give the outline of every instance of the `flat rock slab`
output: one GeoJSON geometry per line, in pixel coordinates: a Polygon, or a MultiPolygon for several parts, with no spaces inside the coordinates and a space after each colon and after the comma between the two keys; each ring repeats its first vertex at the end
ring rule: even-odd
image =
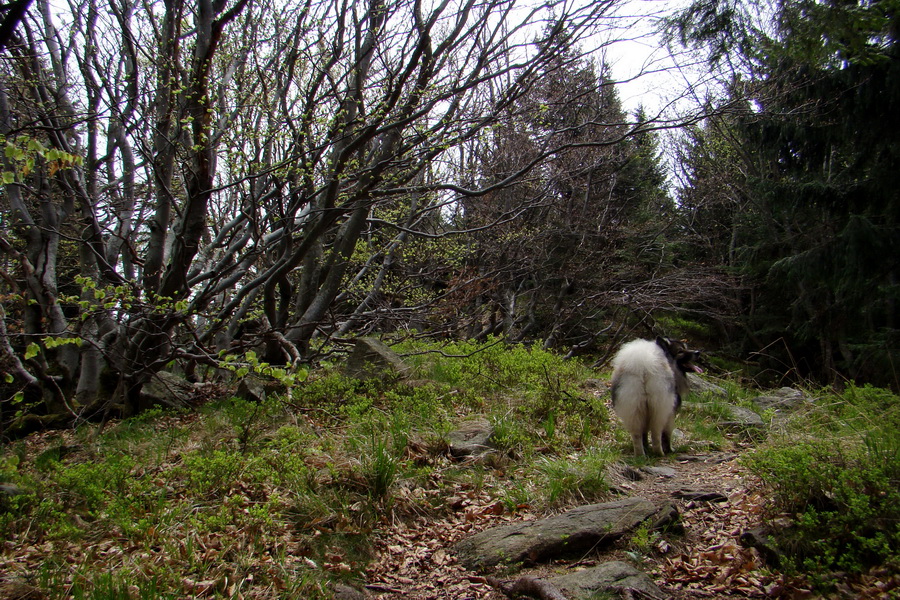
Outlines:
{"type": "Polygon", "coordinates": [[[452,456],[458,458],[481,455],[491,450],[490,440],[494,430],[487,419],[475,418],[462,422],[459,427],[448,435],[449,449],[452,456]]]}
{"type": "Polygon", "coordinates": [[[778,411],[794,409],[803,404],[808,402],[808,400],[802,391],[788,387],[784,387],[774,391],[767,395],[756,397],[751,401],[761,410],[765,410],[770,409],[778,411]]]}
{"type": "Polygon", "coordinates": [[[612,502],[582,506],[561,514],[537,521],[518,523],[490,529],[463,540],[454,546],[454,551],[463,567],[472,570],[484,570],[502,564],[532,563],[590,549],[600,544],[608,544],[631,531],[657,511],[656,507],[647,499],[632,497],[612,502]]]}
{"type": "Polygon", "coordinates": [[[677,471],[671,467],[661,466],[643,466],[640,470],[645,473],[656,477],[669,478],[673,478],[677,476],[677,471]]]}
{"type": "Polygon", "coordinates": [[[742,431],[751,430],[764,430],[766,426],[762,418],[755,412],[745,407],[732,405],[726,405],[728,416],[720,421],[718,425],[726,429],[742,431]]]}
{"type": "Polygon", "coordinates": [[[636,590],[644,593],[645,597],[663,599],[669,596],[659,589],[648,576],[627,563],[620,561],[611,561],[593,568],[587,569],[570,574],[550,579],[549,582],[562,592],[570,600],[590,600],[605,592],[621,592],[627,590],[636,590]]]}

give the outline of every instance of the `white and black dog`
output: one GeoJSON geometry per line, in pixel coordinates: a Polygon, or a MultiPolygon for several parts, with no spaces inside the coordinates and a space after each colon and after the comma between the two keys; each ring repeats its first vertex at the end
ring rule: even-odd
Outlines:
{"type": "Polygon", "coordinates": [[[701,368],[691,363],[699,357],[700,351],[688,350],[682,342],[659,337],[654,341],[637,339],[625,344],[613,359],[612,400],[614,410],[632,437],[635,455],[643,456],[647,447],[647,433],[649,432],[653,451],[658,454],[671,453],[671,437],[674,426],[675,415],[681,404],[682,396],[689,392],[686,372],[702,372],[701,368]]]}

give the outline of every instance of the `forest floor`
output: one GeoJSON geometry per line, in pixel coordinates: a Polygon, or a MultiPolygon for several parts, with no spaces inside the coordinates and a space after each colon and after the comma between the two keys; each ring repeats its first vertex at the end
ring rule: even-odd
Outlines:
{"type": "MultiPolygon", "coordinates": [[[[511,490],[526,483],[540,486],[532,463],[545,460],[538,446],[527,462],[516,458],[470,467],[450,457],[446,447],[424,444],[413,438],[403,444],[403,464],[424,466],[391,480],[387,502],[374,502],[366,454],[381,441],[366,429],[357,435],[363,445],[342,447],[353,429],[321,409],[288,410],[273,403],[279,419],[250,428],[258,407],[232,400],[213,399],[195,411],[109,424],[102,434],[93,429],[36,433],[3,449],[0,466],[34,489],[27,505],[0,507],[0,523],[8,533],[0,547],[0,599],[69,599],[218,598],[253,599],[502,600],[506,598],[484,575],[463,569],[453,552],[453,544],[488,528],[544,518],[577,506],[627,496],[643,497],[658,506],[675,505],[683,531],[653,531],[643,527],[609,546],[520,570],[502,569],[491,574],[505,580],[554,577],[614,560],[627,562],[648,575],[669,599],[820,598],[803,578],[788,578],[769,566],[756,549],[741,546],[740,535],[772,518],[761,482],[742,465],[742,458],[756,443],[728,433],[714,444],[689,433],[685,453],[638,461],[617,453],[623,439],[592,440],[591,444],[615,448],[598,496],[553,503],[516,499],[511,490]],[[701,490],[718,496],[711,501],[690,498],[681,492],[701,490]],[[328,588],[333,581],[344,581],[353,587],[328,588]],[[346,544],[361,539],[359,552],[346,544]]],[[[900,575],[884,571],[839,583],[830,598],[896,598],[900,575]]],[[[569,460],[575,466],[590,449],[567,447],[563,456],[548,447],[547,460],[569,460]]],[[[603,412],[609,395],[603,387],[588,392],[603,412]]],[[[366,412],[358,425],[371,427],[372,412],[366,412]]],[[[622,433],[615,425],[605,435],[622,433]]]]}
{"type": "MultiPolygon", "coordinates": [[[[642,497],[661,507],[669,502],[678,509],[684,532],[676,535],[653,533],[637,543],[633,538],[624,539],[608,548],[597,549],[575,559],[557,561],[508,575],[510,581],[524,575],[541,578],[552,577],[613,560],[629,562],[650,576],[668,597],[678,600],[692,598],[805,598],[814,596],[798,581],[788,582],[779,574],[769,570],[756,549],[742,547],[739,542],[740,533],[762,524],[765,497],[756,490],[759,482],[739,464],[739,453],[719,452],[701,455],[676,455],[659,460],[655,465],[669,467],[675,475],[657,476],[648,473],[639,482],[624,478],[616,487],[625,495],[642,497]],[[677,499],[683,490],[701,490],[720,493],[727,501],[711,502],[677,499]]],[[[512,515],[486,490],[481,496],[454,499],[459,511],[444,519],[400,524],[380,531],[377,543],[379,559],[369,568],[370,591],[383,594],[375,597],[417,600],[500,600],[507,597],[487,584],[486,579],[463,569],[454,559],[450,550],[453,544],[478,531],[516,521],[533,520],[545,515],[536,515],[526,506],[512,515]]]]}

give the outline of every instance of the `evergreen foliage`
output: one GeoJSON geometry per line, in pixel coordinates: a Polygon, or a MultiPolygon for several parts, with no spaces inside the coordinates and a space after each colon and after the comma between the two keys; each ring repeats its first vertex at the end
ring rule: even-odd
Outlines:
{"type": "Polygon", "coordinates": [[[778,5],[773,27],[741,27],[733,7],[696,3],[692,15],[706,5],[705,21],[696,26],[680,21],[685,40],[707,47],[713,59],[721,59],[723,32],[740,29],[742,42],[732,49],[747,72],[733,76],[731,111],[699,128],[687,140],[688,185],[681,194],[697,212],[695,222],[708,229],[702,235],[714,258],[724,260],[744,277],[745,348],[764,348],[774,360],[764,366],[835,380],[845,376],[897,386],[896,364],[900,353],[900,335],[895,318],[900,261],[892,250],[900,241],[900,169],[900,125],[896,106],[900,91],[896,14],[887,2],[792,2],[778,5]],[[730,24],[724,29],[714,25],[721,19],[730,24]]]}

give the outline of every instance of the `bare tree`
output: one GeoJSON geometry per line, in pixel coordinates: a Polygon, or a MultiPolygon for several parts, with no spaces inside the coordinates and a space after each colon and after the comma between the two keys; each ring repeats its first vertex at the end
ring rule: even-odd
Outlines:
{"type": "MultiPolygon", "coordinates": [[[[116,406],[125,414],[140,408],[140,390],[150,377],[175,359],[216,364],[218,351],[266,342],[270,358],[292,360],[309,356],[316,332],[339,330],[333,310],[346,284],[390,263],[391,251],[361,261],[354,254],[363,235],[393,230],[386,247],[396,249],[409,235],[460,201],[500,190],[523,178],[559,149],[547,148],[530,163],[496,180],[458,181],[452,177],[461,149],[499,121],[500,116],[552,69],[561,50],[600,31],[614,0],[596,3],[487,1],[346,3],[329,0],[286,6],[265,0],[195,1],[75,0],[61,22],[47,0],[38,0],[40,10],[28,17],[8,47],[0,84],[0,119],[6,143],[3,248],[12,274],[4,285],[21,300],[6,314],[6,360],[19,360],[17,383],[45,402],[44,413],[82,415],[116,406]]],[[[350,306],[344,319],[365,310],[363,303],[350,306]]]]}

